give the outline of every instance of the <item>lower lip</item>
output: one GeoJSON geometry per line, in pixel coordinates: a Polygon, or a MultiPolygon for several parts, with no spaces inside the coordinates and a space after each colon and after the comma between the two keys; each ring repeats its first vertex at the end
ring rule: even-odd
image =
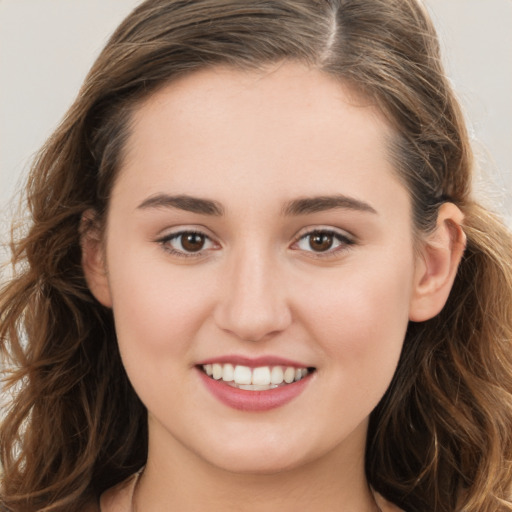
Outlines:
{"type": "Polygon", "coordinates": [[[214,380],[198,369],[200,377],[210,392],[220,401],[224,404],[232,408],[243,411],[260,412],[266,411],[280,407],[291,401],[302,393],[310,381],[311,373],[300,380],[284,386],[264,391],[252,391],[239,389],[231,386],[220,380],[214,380]]]}

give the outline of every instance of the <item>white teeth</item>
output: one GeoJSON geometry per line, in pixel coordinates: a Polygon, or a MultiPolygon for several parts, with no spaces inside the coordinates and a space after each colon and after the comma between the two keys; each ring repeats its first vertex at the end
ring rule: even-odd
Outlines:
{"type": "Polygon", "coordinates": [[[271,383],[274,384],[280,384],[282,383],[284,379],[284,375],[282,367],[278,366],[272,368],[271,375],[271,383]]]}
{"type": "Polygon", "coordinates": [[[202,368],[206,374],[216,380],[222,380],[237,388],[247,390],[266,390],[271,389],[298,381],[307,376],[309,372],[307,368],[302,368],[275,366],[273,367],[265,366],[253,368],[247,366],[239,365],[234,366],[228,363],[224,364],[215,363],[203,365],[202,368]]]}
{"type": "Polygon", "coordinates": [[[266,386],[271,383],[271,373],[269,367],[259,367],[253,369],[252,376],[252,384],[257,385],[261,385],[266,386]]]}
{"type": "Polygon", "coordinates": [[[237,365],[234,371],[234,380],[236,384],[252,384],[252,373],[251,368],[245,366],[237,365]]]}
{"type": "Polygon", "coordinates": [[[294,381],[295,373],[295,368],[291,367],[287,367],[285,371],[284,372],[284,382],[288,383],[292,383],[294,381]]]}
{"type": "Polygon", "coordinates": [[[223,381],[229,382],[234,380],[234,369],[233,365],[229,364],[225,364],[223,367],[223,371],[222,378],[223,381]]]}
{"type": "Polygon", "coordinates": [[[222,366],[219,364],[213,364],[212,367],[212,375],[215,380],[218,380],[222,378],[223,370],[222,366]]]}

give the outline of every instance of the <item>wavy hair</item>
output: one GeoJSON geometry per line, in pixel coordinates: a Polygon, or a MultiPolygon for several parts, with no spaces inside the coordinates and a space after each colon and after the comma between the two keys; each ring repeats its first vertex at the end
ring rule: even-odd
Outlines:
{"type": "Polygon", "coordinates": [[[102,492],[143,466],[147,455],[147,413],[128,381],[118,351],[111,311],[98,303],[87,289],[81,265],[81,214],[93,208],[103,220],[135,107],[159,88],[185,74],[217,64],[250,70],[287,59],[306,63],[356,88],[378,105],[396,133],[389,145],[398,175],[412,196],[415,231],[422,233],[433,229],[440,204],[450,200],[463,211],[467,248],[447,304],[437,317],[422,323],[410,323],[396,373],[387,392],[371,416],[366,449],[366,471],[369,482],[379,493],[409,512],[499,512],[512,511],[512,242],[510,233],[493,214],[480,207],[471,194],[472,154],[462,114],[441,66],[436,32],[422,5],[416,0],[148,0],[135,9],[118,28],[93,66],[68,114],[37,156],[26,187],[30,220],[25,234],[11,241],[14,274],[0,289],[0,351],[5,362],[4,383],[13,391],[0,430],[0,455],[3,468],[0,498],[1,510],[20,512],[77,512],[102,492]]]}

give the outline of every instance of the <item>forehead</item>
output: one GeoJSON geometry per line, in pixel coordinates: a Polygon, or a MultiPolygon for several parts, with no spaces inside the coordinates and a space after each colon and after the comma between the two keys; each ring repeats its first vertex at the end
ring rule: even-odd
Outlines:
{"type": "Polygon", "coordinates": [[[298,63],[286,62],[258,71],[244,71],[220,67],[199,71],[168,84],[143,102],[135,111],[120,176],[120,184],[129,182],[139,195],[155,193],[170,189],[174,192],[206,196],[216,195],[216,199],[233,201],[233,189],[239,196],[260,194],[260,199],[270,191],[281,194],[283,200],[299,195],[329,194],[337,187],[339,192],[356,196],[366,194],[370,188],[374,197],[389,190],[383,184],[399,185],[388,153],[388,141],[392,136],[392,131],[379,110],[366,99],[324,72],[298,63]]]}

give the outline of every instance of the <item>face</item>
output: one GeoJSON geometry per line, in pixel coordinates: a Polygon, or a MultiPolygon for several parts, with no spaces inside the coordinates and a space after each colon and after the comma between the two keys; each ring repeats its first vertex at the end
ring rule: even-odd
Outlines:
{"type": "Polygon", "coordinates": [[[95,296],[113,309],[121,354],[133,386],[149,411],[150,455],[180,453],[234,472],[270,472],[293,468],[328,457],[362,459],[368,416],[384,394],[396,368],[409,318],[416,277],[409,194],[396,178],[386,147],[391,130],[376,109],[322,72],[289,62],[262,72],[244,72],[220,68],[199,72],[168,85],[140,106],[135,115],[120,173],[113,189],[104,240],[105,285],[95,296]]]}

